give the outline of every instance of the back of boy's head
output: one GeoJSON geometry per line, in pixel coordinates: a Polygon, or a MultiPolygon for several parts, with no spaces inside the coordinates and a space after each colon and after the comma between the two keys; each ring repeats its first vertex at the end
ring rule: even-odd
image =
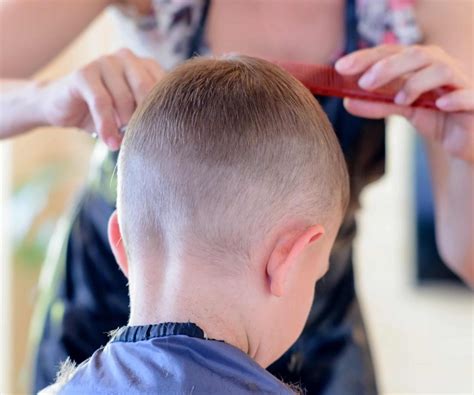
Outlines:
{"type": "Polygon", "coordinates": [[[226,259],[249,260],[255,247],[261,244],[273,230],[288,223],[305,226],[316,222],[332,228],[338,226],[348,201],[348,176],[341,150],[328,119],[313,96],[296,80],[278,67],[268,62],[245,56],[234,56],[218,59],[194,59],[180,66],[163,78],[136,113],[128,126],[120,155],[119,168],[118,208],[122,232],[129,259],[141,259],[158,255],[164,259],[193,257],[212,264],[226,259]]]}

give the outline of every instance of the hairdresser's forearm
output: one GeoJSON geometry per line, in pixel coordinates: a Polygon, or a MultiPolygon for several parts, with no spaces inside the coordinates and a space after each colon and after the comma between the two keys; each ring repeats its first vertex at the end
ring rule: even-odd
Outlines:
{"type": "Polygon", "coordinates": [[[474,164],[451,156],[435,143],[427,142],[430,161],[435,201],[436,237],[440,255],[448,266],[465,280],[470,286],[474,288],[474,245],[473,241],[474,229],[474,164]]]}
{"type": "Polygon", "coordinates": [[[35,81],[23,80],[0,80],[0,139],[2,139],[23,133],[36,127],[46,125],[47,123],[42,113],[41,107],[39,104],[41,100],[41,84],[35,81]]]}

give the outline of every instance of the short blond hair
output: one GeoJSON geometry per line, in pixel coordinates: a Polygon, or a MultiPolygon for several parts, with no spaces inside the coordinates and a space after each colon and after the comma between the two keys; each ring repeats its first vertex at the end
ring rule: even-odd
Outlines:
{"type": "Polygon", "coordinates": [[[266,61],[246,56],[232,56],[218,59],[197,58],[184,63],[162,79],[134,115],[127,129],[119,160],[118,173],[119,179],[118,202],[122,231],[128,253],[159,251],[168,255],[179,240],[186,239],[187,252],[208,259],[230,253],[247,258],[254,243],[258,243],[281,221],[294,220],[310,224],[341,220],[349,199],[348,175],[342,152],[332,127],[317,101],[298,81],[280,68],[266,61]]]}

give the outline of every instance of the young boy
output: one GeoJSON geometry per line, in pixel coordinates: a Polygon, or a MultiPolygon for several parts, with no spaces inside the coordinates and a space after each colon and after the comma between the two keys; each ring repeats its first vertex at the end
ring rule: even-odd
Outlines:
{"type": "Polygon", "coordinates": [[[313,299],[315,282],[327,272],[329,255],[348,200],[348,176],[339,144],[325,115],[311,94],[297,81],[278,67],[262,60],[237,56],[221,59],[194,59],[177,68],[162,80],[134,116],[127,129],[118,164],[118,203],[109,223],[109,239],[118,264],[129,280],[131,312],[129,326],[119,329],[107,345],[45,392],[56,390],[65,394],[117,394],[148,393],[171,394],[240,394],[251,393],[290,394],[292,390],[263,369],[284,353],[297,338],[303,327],[313,299]]]}

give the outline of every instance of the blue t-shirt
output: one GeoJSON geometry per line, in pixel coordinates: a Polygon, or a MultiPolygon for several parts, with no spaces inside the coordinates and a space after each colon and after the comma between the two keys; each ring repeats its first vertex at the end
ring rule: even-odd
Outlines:
{"type": "MultiPolygon", "coordinates": [[[[203,331],[193,323],[162,323],[164,324],[127,327],[120,329],[105,347],[95,352],[91,358],[79,366],[65,384],[49,387],[61,394],[180,394],[210,394],[295,394],[292,390],[269,373],[242,351],[221,341],[207,339],[203,331]]],[[[47,387],[44,393],[49,393],[47,387]]]]}

